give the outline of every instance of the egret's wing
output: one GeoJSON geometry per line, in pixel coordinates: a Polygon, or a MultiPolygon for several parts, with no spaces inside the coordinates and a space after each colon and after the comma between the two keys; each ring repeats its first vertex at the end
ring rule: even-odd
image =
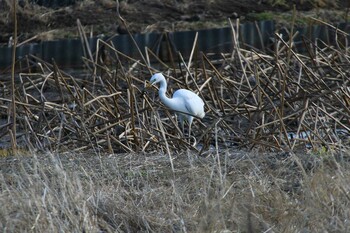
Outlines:
{"type": "Polygon", "coordinates": [[[182,106],[184,109],[184,111],[192,115],[193,116],[203,117],[204,109],[203,111],[204,105],[204,103],[202,99],[196,94],[188,90],[184,89],[180,89],[174,93],[173,97],[177,99],[181,99],[182,105],[182,106]]]}
{"type": "Polygon", "coordinates": [[[194,116],[201,117],[204,107],[204,103],[202,99],[200,97],[196,96],[191,96],[187,98],[186,98],[184,102],[185,102],[185,107],[190,114],[194,116]]]}
{"type": "Polygon", "coordinates": [[[203,108],[203,104],[204,104],[201,99],[197,98],[188,98],[184,100],[185,104],[185,107],[189,113],[193,114],[191,115],[196,115],[198,112],[199,111],[203,108]]]}

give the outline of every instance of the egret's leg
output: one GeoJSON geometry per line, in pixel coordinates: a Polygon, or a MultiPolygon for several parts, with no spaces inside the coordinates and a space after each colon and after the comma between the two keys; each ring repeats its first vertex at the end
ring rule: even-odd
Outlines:
{"type": "Polygon", "coordinates": [[[188,116],[187,122],[188,121],[189,128],[188,132],[189,140],[190,142],[191,134],[191,127],[193,119],[193,117],[192,116],[188,116]]]}
{"type": "Polygon", "coordinates": [[[183,115],[182,114],[178,114],[179,120],[181,127],[181,128],[183,135],[185,134],[184,129],[184,122],[183,115]]]}

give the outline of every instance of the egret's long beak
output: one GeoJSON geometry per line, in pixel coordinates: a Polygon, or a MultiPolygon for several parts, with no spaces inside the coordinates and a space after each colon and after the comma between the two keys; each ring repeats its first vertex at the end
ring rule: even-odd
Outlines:
{"type": "Polygon", "coordinates": [[[144,95],[148,88],[152,87],[154,85],[151,83],[152,82],[146,81],[146,85],[142,91],[141,94],[142,99],[144,95]]]}

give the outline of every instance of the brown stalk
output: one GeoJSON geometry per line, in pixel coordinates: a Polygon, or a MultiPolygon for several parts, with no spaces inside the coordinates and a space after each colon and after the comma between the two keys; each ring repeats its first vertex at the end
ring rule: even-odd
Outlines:
{"type": "Polygon", "coordinates": [[[14,40],[12,47],[12,56],[11,77],[11,114],[12,126],[10,130],[9,130],[11,141],[11,145],[13,154],[15,154],[16,148],[17,150],[16,129],[17,125],[16,124],[16,105],[15,84],[15,73],[16,57],[17,37],[17,2],[16,0],[12,0],[13,5],[12,6],[12,12],[13,18],[12,16],[14,32],[13,33],[13,42],[14,40]]]}

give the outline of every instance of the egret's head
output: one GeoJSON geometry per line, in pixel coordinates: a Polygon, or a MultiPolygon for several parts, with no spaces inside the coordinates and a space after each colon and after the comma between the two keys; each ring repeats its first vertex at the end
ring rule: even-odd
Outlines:
{"type": "Polygon", "coordinates": [[[153,75],[150,80],[150,85],[153,85],[160,82],[161,81],[165,79],[164,77],[161,73],[157,73],[153,75]]]}

